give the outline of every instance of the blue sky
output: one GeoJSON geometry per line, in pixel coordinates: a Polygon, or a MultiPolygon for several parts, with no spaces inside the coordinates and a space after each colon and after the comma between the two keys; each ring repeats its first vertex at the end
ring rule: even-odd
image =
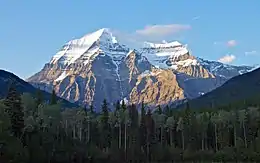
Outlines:
{"type": "Polygon", "coordinates": [[[61,47],[63,44],[72,39],[77,38],[103,27],[110,28],[116,31],[122,41],[128,41],[132,37],[141,41],[145,40],[150,41],[162,41],[162,39],[169,41],[179,40],[181,42],[188,45],[191,50],[193,55],[212,60],[219,60],[237,65],[245,64],[248,65],[258,64],[260,61],[260,0],[217,0],[213,1],[199,0],[170,0],[166,1],[140,0],[133,0],[129,1],[115,0],[108,1],[104,0],[77,0],[73,1],[57,0],[49,0],[39,1],[29,0],[25,1],[5,0],[0,0],[0,69],[4,69],[12,72],[25,79],[41,69],[61,47]]]}

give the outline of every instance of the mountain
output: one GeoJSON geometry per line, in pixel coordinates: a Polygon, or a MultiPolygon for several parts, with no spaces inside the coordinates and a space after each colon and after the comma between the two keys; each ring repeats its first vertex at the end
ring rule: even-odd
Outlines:
{"type": "Polygon", "coordinates": [[[239,75],[229,80],[221,86],[210,92],[202,96],[195,99],[189,101],[190,106],[193,108],[201,108],[222,107],[228,105],[232,103],[237,103],[242,102],[255,100],[259,101],[260,93],[260,68],[257,69],[245,74],[239,75]]]}
{"type": "MultiPolygon", "coordinates": [[[[0,98],[2,98],[6,97],[7,93],[8,93],[8,89],[11,83],[15,85],[16,90],[21,93],[29,93],[33,95],[35,95],[38,89],[37,89],[30,84],[21,79],[15,75],[9,72],[2,70],[0,70],[0,90],[1,88],[0,94],[0,98]]],[[[74,104],[73,104],[63,99],[58,97],[58,99],[59,101],[60,99],[64,106],[69,107],[73,107],[78,105],[74,104]]],[[[45,100],[49,100],[51,98],[51,94],[44,91],[42,91],[42,94],[45,100]]]]}
{"type": "Polygon", "coordinates": [[[81,38],[70,41],[64,45],[40,71],[26,80],[36,87],[50,92],[53,88],[58,95],[72,102],[77,102],[81,104],[92,104],[99,107],[104,98],[111,104],[119,100],[124,100],[129,103],[140,104],[142,101],[147,104],[154,105],[158,104],[163,105],[172,102],[180,101],[186,98],[191,99],[198,97],[218,87],[232,77],[251,71],[253,67],[247,66],[232,66],[213,61],[209,61],[193,56],[186,46],[176,41],[175,42],[153,43],[145,42],[141,49],[131,49],[124,45],[118,42],[109,29],[104,28],[86,35],[81,38]]]}

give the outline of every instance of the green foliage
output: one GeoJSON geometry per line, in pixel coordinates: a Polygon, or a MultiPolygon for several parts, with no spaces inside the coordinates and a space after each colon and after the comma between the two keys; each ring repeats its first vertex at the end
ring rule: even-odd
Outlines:
{"type": "Polygon", "coordinates": [[[21,95],[21,101],[24,113],[24,116],[27,117],[31,115],[32,116],[34,116],[37,111],[36,110],[37,106],[38,106],[36,102],[33,97],[29,94],[27,93],[23,93],[25,94],[21,95]]]}
{"type": "Polygon", "coordinates": [[[237,161],[244,162],[260,161],[260,110],[256,107],[250,107],[250,102],[246,102],[248,106],[239,107],[236,105],[230,105],[228,109],[220,109],[216,108],[195,110],[188,105],[182,110],[172,110],[168,107],[163,110],[159,107],[153,112],[143,104],[140,109],[141,113],[138,113],[138,108],[134,105],[127,106],[118,102],[115,106],[114,112],[109,111],[107,100],[103,101],[100,113],[95,113],[92,106],[87,110],[80,108],[69,109],[63,108],[58,102],[50,104],[39,103],[39,99],[34,99],[28,94],[18,95],[14,89],[10,89],[10,92],[5,100],[0,100],[0,153],[1,151],[0,163],[13,162],[18,163],[37,162],[41,163],[50,162],[52,163],[75,162],[142,162],[233,162],[237,161]],[[20,136],[14,135],[14,129],[18,130],[20,136]],[[12,116],[17,114],[21,116],[12,116]]]}
{"type": "Polygon", "coordinates": [[[36,105],[39,106],[41,104],[43,104],[44,100],[43,94],[41,90],[37,89],[36,94],[36,105]]]}
{"type": "Polygon", "coordinates": [[[4,101],[2,100],[0,100],[0,132],[1,134],[5,134],[8,130],[10,127],[11,126],[9,117],[7,112],[6,111],[6,106],[4,105],[4,101]]]}
{"type": "Polygon", "coordinates": [[[8,92],[7,96],[4,102],[5,106],[6,106],[6,110],[9,115],[11,122],[11,128],[12,132],[16,137],[20,138],[21,134],[22,135],[24,124],[24,115],[21,101],[21,97],[20,96],[17,92],[14,86],[12,85],[11,85],[8,92]]]}

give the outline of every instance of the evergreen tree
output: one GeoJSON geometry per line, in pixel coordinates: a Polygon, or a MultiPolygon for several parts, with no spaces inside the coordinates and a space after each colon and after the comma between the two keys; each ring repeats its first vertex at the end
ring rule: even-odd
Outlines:
{"type": "Polygon", "coordinates": [[[10,119],[6,111],[7,111],[6,108],[5,104],[4,106],[4,101],[0,100],[0,123],[1,121],[0,126],[0,137],[2,136],[1,134],[5,134],[6,131],[9,132],[9,129],[11,125],[10,123],[10,119]]]}
{"type": "Polygon", "coordinates": [[[61,109],[59,105],[39,105],[36,109],[35,100],[28,94],[24,94],[21,98],[14,88],[11,87],[5,100],[0,100],[0,162],[37,162],[41,163],[50,162],[105,162],[109,163],[120,162],[232,162],[246,162],[259,161],[260,143],[260,110],[249,101],[248,104],[240,103],[229,105],[220,109],[215,107],[208,110],[203,108],[196,110],[187,104],[185,109],[172,111],[168,108],[160,115],[159,108],[153,113],[149,109],[146,115],[145,105],[142,103],[140,116],[135,105],[128,105],[125,111],[121,108],[121,104],[117,102],[115,112],[109,112],[107,100],[103,101],[100,113],[95,113],[92,105],[87,112],[81,109],[61,109]],[[21,122],[23,120],[21,111],[24,111],[24,128],[21,122]],[[22,110],[20,104],[21,102],[26,109],[22,110]],[[37,116],[32,114],[35,110],[37,116]]]}
{"type": "Polygon", "coordinates": [[[38,106],[43,103],[44,99],[43,96],[42,91],[38,89],[36,92],[36,105],[38,106]]]}
{"type": "Polygon", "coordinates": [[[151,110],[149,109],[145,117],[145,121],[146,133],[146,149],[147,161],[151,161],[151,153],[152,155],[151,151],[153,143],[153,142],[155,139],[155,133],[154,129],[155,127],[154,122],[152,116],[151,110]]]}
{"type": "Polygon", "coordinates": [[[57,97],[55,91],[56,90],[52,90],[51,98],[50,103],[52,105],[58,104],[57,103],[57,97]]]}
{"type": "Polygon", "coordinates": [[[195,126],[195,124],[193,124],[193,119],[195,118],[193,113],[190,109],[189,102],[187,102],[186,105],[186,107],[184,111],[183,120],[183,125],[184,129],[183,127],[184,135],[184,141],[189,144],[190,144],[189,148],[190,147],[192,146],[191,142],[193,141],[195,133],[193,131],[193,126],[195,126]]]}
{"type": "Polygon", "coordinates": [[[162,112],[163,114],[162,109],[160,105],[158,105],[158,111],[157,109],[158,113],[158,114],[162,114],[162,112]]]}
{"type": "Polygon", "coordinates": [[[116,111],[120,110],[121,107],[119,99],[116,104],[116,111]]]}
{"type": "Polygon", "coordinates": [[[142,150],[144,151],[144,148],[146,144],[146,134],[145,119],[145,113],[146,115],[145,111],[145,107],[143,102],[142,101],[141,111],[141,115],[140,119],[141,117],[140,121],[139,134],[141,145],[142,150]]]}
{"type": "Polygon", "coordinates": [[[164,110],[164,114],[169,117],[172,116],[172,112],[169,106],[167,105],[164,110]]]}
{"type": "Polygon", "coordinates": [[[128,158],[134,162],[140,162],[140,159],[135,156],[137,156],[141,153],[140,148],[140,143],[138,138],[138,134],[139,130],[138,131],[139,125],[139,118],[138,111],[136,107],[136,105],[132,104],[129,109],[129,114],[131,123],[129,133],[130,137],[129,142],[129,154],[128,158]]]}
{"type": "Polygon", "coordinates": [[[109,125],[109,112],[108,105],[106,99],[103,100],[102,109],[101,121],[102,131],[102,144],[103,148],[108,148],[108,147],[110,143],[109,125]]]}
{"type": "MultiPolygon", "coordinates": [[[[108,109],[109,111],[108,106],[106,99],[103,100],[102,108],[102,112],[104,117],[107,118],[108,118],[108,109]]],[[[106,120],[108,119],[104,119],[102,120],[106,120]]]]}
{"type": "Polygon", "coordinates": [[[124,110],[126,110],[126,105],[124,99],[122,101],[121,108],[124,110]]]}
{"type": "Polygon", "coordinates": [[[24,119],[23,109],[22,107],[20,93],[19,95],[14,86],[15,85],[11,85],[8,92],[7,96],[4,103],[6,107],[7,111],[8,115],[9,114],[11,122],[11,128],[12,132],[16,137],[20,138],[22,135],[23,130],[24,126],[24,119]]]}
{"type": "Polygon", "coordinates": [[[90,109],[89,109],[92,114],[94,114],[94,108],[92,104],[90,105],[90,109]]]}

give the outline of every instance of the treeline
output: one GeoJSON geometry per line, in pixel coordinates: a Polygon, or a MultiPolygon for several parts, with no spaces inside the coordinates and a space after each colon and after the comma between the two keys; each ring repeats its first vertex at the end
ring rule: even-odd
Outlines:
{"type": "Polygon", "coordinates": [[[163,109],[159,106],[154,112],[144,105],[140,109],[135,106],[117,102],[114,108],[109,108],[105,99],[101,107],[102,113],[96,113],[93,107],[87,108],[63,109],[57,100],[54,93],[48,104],[43,101],[39,92],[35,98],[28,94],[19,95],[14,88],[11,87],[6,98],[0,101],[0,163],[7,163],[76,163],[99,162],[115,163],[130,162],[180,162],[203,161],[207,162],[216,161],[260,161],[260,112],[258,107],[239,107],[239,109],[230,107],[224,110],[220,108],[212,108],[205,110],[196,110],[189,108],[188,103],[185,109],[179,110],[173,110],[168,107],[163,109]]]}

